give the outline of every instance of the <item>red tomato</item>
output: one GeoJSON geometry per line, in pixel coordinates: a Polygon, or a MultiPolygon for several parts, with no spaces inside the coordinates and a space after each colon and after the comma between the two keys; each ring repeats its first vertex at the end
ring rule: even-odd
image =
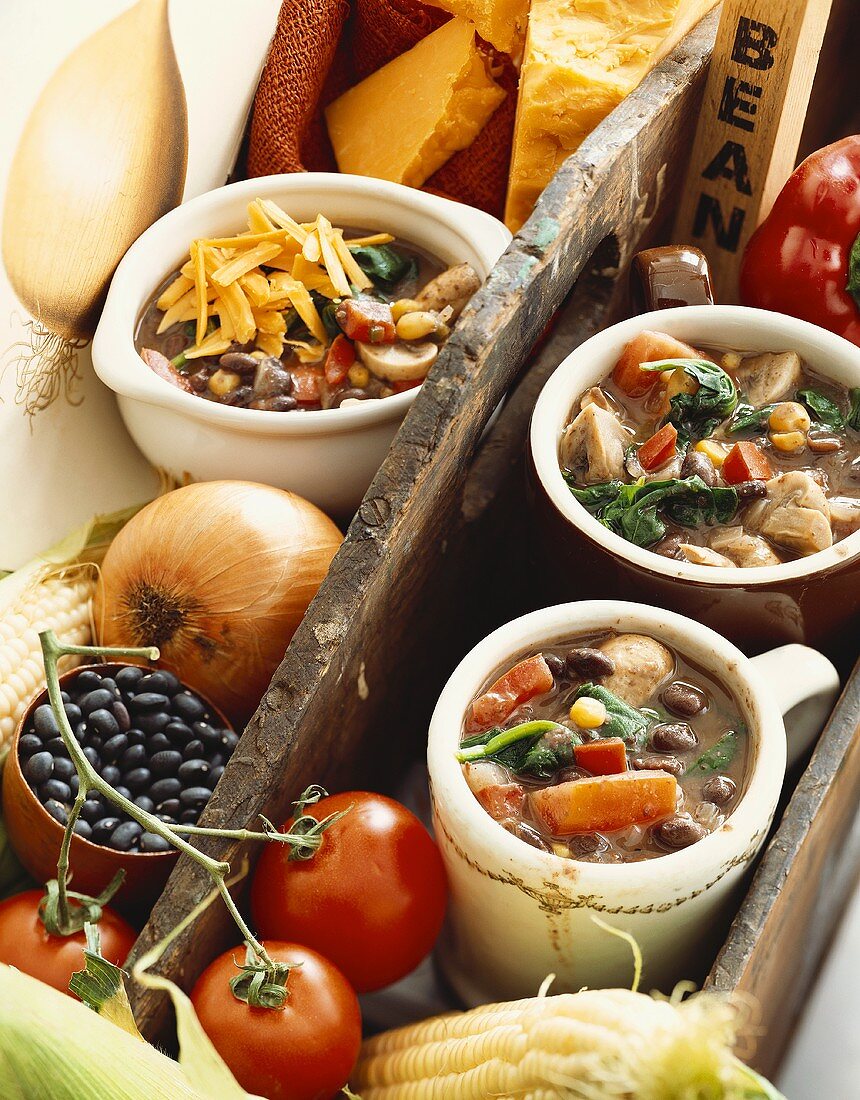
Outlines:
{"type": "Polygon", "coordinates": [[[323,375],[321,369],[317,367],[306,366],[293,368],[292,373],[294,385],[292,394],[299,403],[312,404],[320,401],[320,387],[323,375]]]}
{"type": "Polygon", "coordinates": [[[325,377],[329,385],[337,385],[342,383],[346,380],[349,369],[355,361],[356,356],[353,344],[344,335],[338,335],[334,340],[328,352],[325,363],[325,377]]]}
{"type": "Polygon", "coordinates": [[[551,690],[555,681],[542,653],[520,662],[494,682],[483,695],[473,702],[470,726],[486,729],[504,722],[516,708],[535,696],[551,690]]]}
{"type": "Polygon", "coordinates": [[[575,746],[574,752],[577,765],[589,771],[594,775],[606,775],[622,773],[627,769],[626,749],[624,741],[620,738],[601,738],[594,741],[575,746]]]}
{"type": "MultiPolygon", "coordinates": [[[[71,994],[68,987],[71,974],[84,968],[85,933],[81,931],[66,937],[49,935],[39,916],[39,906],[44,890],[35,889],[23,892],[0,903],[0,962],[11,965],[61,991],[71,994]]],[[[122,967],[134,944],[137,934],[128,923],[110,909],[104,908],[99,925],[102,955],[109,961],[122,967]]]]}
{"type": "Polygon", "coordinates": [[[773,470],[766,455],[753,443],[748,441],[743,441],[735,444],[725,459],[721,472],[723,478],[727,484],[735,484],[752,480],[769,480],[773,475],[773,470]]]}
{"type": "Polygon", "coordinates": [[[324,832],[321,847],[310,860],[289,860],[289,847],[273,842],[266,845],[256,869],[251,892],[253,919],[263,937],[304,943],[321,952],[339,968],[359,993],[384,987],[411,972],[433,947],[444,917],[447,891],[443,865],[438,849],[421,822],[402,805],[382,795],[365,792],[347,792],[322,799],[304,811],[318,820],[352,806],[348,813],[324,832]]]}
{"type": "Polygon", "coordinates": [[[658,469],[668,461],[675,452],[678,432],[674,425],[666,424],[647,440],[639,449],[637,457],[643,469],[650,471],[658,469]]]}
{"type": "Polygon", "coordinates": [[[255,1008],[235,998],[228,983],[237,973],[237,963],[244,959],[244,948],[229,949],[206,968],[193,988],[191,998],[200,1023],[241,1086],[249,1092],[273,1100],[328,1100],[337,1095],[355,1064],[361,1041],[361,1018],[357,997],[342,974],[325,958],[306,947],[286,942],[269,942],[264,945],[274,960],[300,964],[290,972],[286,986],[290,995],[281,1009],[255,1008]]]}
{"type": "Polygon", "coordinates": [[[622,352],[612,374],[613,380],[622,391],[630,396],[642,396],[654,386],[660,377],[660,372],[641,370],[640,363],[679,358],[700,358],[701,354],[688,345],[665,333],[645,330],[629,341],[622,352]]]}
{"type": "Polygon", "coordinates": [[[338,305],[335,316],[338,323],[348,337],[359,342],[382,343],[394,343],[397,338],[390,304],[383,302],[379,302],[369,298],[348,298],[338,305]]]}

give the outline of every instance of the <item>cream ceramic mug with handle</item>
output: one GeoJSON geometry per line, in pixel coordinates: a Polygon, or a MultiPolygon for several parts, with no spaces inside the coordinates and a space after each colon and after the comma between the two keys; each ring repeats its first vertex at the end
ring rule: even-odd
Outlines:
{"type": "Polygon", "coordinates": [[[428,753],[435,832],[446,865],[451,894],[449,918],[438,952],[442,967],[455,992],[469,1005],[534,995],[546,974],[557,975],[556,991],[593,987],[629,986],[632,972],[629,946],[594,923],[595,915],[636,937],[644,958],[643,987],[669,990],[677,981],[699,973],[713,934],[723,926],[747,869],[764,843],[777,805],[788,761],[801,756],[821,729],[840,689],[834,666],[817,651],[794,643],[750,660],[722,636],[694,621],[652,606],[616,601],[583,601],[541,609],[506,624],[484,639],[462,660],[443,690],[431,720],[428,753]],[[720,681],[732,695],[752,739],[745,792],[723,826],[686,849],[642,861],[619,864],[585,863],[540,851],[511,834],[487,814],[468,787],[456,757],[464,714],[491,674],[506,661],[529,650],[606,630],[641,633],[658,639],[720,681]],[[789,735],[782,717],[789,715],[789,735]]]}

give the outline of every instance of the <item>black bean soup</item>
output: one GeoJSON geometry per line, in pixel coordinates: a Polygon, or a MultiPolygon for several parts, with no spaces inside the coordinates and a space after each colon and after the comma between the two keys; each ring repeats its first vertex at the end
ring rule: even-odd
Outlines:
{"type": "MultiPolygon", "coordinates": [[[[462,308],[481,283],[468,263],[449,267],[423,249],[399,240],[352,248],[349,252],[368,285],[350,288],[348,296],[335,295],[322,261],[299,268],[308,286],[300,285],[301,298],[282,297],[296,289],[296,279],[263,263],[242,278],[256,277],[246,293],[270,294],[269,303],[249,311],[248,340],[218,339],[225,322],[210,316],[206,339],[199,345],[194,303],[173,302],[172,287],[181,282],[187,297],[195,295],[187,265],[172,274],[153,295],[139,320],[134,342],[144,361],[164,380],[207,401],[254,410],[285,412],[329,409],[364,400],[384,398],[421,385],[462,308]],[[164,327],[168,308],[180,318],[164,327]],[[211,344],[213,353],[198,352],[211,344]]],[[[344,244],[363,239],[359,230],[350,230],[344,244]]],[[[215,285],[210,278],[206,289],[211,299],[215,285]]],[[[229,249],[219,259],[231,263],[229,249]]],[[[208,309],[220,308],[217,295],[208,309]]],[[[231,315],[229,332],[238,331],[231,315]]],[[[229,289],[245,294],[240,284],[229,289]]]]}
{"type": "MultiPolygon", "coordinates": [[[[166,670],[127,666],[105,666],[105,673],[85,669],[67,681],[62,696],[68,721],[89,762],[108,784],[145,811],[159,816],[165,823],[196,824],[239,739],[235,732],[225,727],[200,698],[166,670]]],[[[49,703],[37,706],[19,740],[18,751],[25,780],[52,817],[64,826],[78,791],[78,778],[49,703]]],[[[91,789],[73,831],[87,840],[121,851],[162,852],[171,848],[162,837],[149,832],[91,789]]]]}
{"type": "Polygon", "coordinates": [[[609,378],[580,397],[560,445],[560,463],[573,495],[603,524],[627,540],[666,556],[708,566],[749,567],[775,565],[819,552],[860,528],[860,389],[849,390],[816,374],[794,351],[746,355],[714,348],[693,349],[663,333],[643,332],[628,343],[609,378]]]}
{"type": "Polygon", "coordinates": [[[581,636],[521,654],[496,670],[470,708],[463,725],[459,758],[469,787],[485,810],[511,833],[540,850],[587,862],[618,863],[654,858],[691,845],[720,827],[743,794],[750,753],[747,734],[732,696],[714,678],[656,639],[643,635],[605,632],[581,636]]]}

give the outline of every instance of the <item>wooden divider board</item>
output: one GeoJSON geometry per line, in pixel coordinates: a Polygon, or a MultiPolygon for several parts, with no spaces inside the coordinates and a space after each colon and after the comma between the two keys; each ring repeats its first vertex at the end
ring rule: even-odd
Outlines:
{"type": "Polygon", "coordinates": [[[723,0],[720,22],[673,239],[697,244],[707,253],[718,302],[737,302],[739,267],[745,244],[760,221],[767,215],[777,195],[794,168],[812,85],[833,0],[723,0]]]}

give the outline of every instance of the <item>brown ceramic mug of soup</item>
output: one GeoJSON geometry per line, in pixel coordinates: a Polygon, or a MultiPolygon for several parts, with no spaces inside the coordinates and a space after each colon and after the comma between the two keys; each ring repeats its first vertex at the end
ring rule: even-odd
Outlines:
{"type": "Polygon", "coordinates": [[[610,601],[585,601],[546,608],[512,621],[491,634],[467,655],[449,679],[430,722],[428,753],[436,836],[446,864],[452,899],[439,957],[446,975],[464,1002],[471,1004],[533,995],[547,974],[556,974],[559,990],[629,985],[632,971],[629,947],[593,922],[595,916],[634,936],[643,953],[645,987],[669,991],[677,981],[699,975],[717,944],[745,875],[764,842],[780,795],[787,761],[805,751],[821,727],[839,689],[837,672],[827,658],[805,646],[789,645],[751,659],[714,631],[673,613],[644,605],[610,601]],[[788,736],[782,715],[792,712],[788,736]]]}
{"type": "MultiPolygon", "coordinates": [[[[606,596],[649,600],[708,624],[752,654],[784,642],[806,642],[847,663],[855,660],[860,594],[860,349],[837,336],[801,320],[747,307],[701,304],[654,310],[607,328],[572,352],[549,379],[536,404],[530,430],[530,490],[537,523],[533,546],[554,597],[606,596]]],[[[669,300],[680,301],[690,284],[674,290],[669,300]]]]}

